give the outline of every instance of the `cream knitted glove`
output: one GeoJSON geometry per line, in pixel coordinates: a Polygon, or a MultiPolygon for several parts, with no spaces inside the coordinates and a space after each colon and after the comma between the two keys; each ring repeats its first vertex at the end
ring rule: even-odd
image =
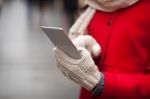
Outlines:
{"type": "Polygon", "coordinates": [[[92,90],[100,80],[101,76],[99,71],[92,58],[89,52],[90,51],[88,51],[84,48],[79,47],[78,49],[81,55],[81,59],[74,59],[68,56],[60,50],[57,48],[55,48],[53,49],[57,64],[58,67],[66,77],[70,79],[76,83],[80,85],[88,90],[92,90]]]}
{"type": "Polygon", "coordinates": [[[87,49],[91,54],[93,57],[98,57],[99,56],[101,52],[101,48],[99,44],[97,42],[92,36],[88,35],[81,35],[79,36],[73,40],[73,42],[76,47],[83,47],[87,49]]]}

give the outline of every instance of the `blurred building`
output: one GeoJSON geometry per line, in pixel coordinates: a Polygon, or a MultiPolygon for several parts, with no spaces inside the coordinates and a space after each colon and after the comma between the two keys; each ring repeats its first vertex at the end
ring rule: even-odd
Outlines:
{"type": "Polygon", "coordinates": [[[74,22],[76,19],[77,14],[79,6],[78,5],[78,0],[63,0],[64,9],[67,17],[68,17],[70,24],[69,23],[70,27],[74,22]]]}

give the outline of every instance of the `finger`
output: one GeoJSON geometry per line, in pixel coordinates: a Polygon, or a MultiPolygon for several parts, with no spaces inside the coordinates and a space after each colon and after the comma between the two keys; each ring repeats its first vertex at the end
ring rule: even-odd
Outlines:
{"type": "Polygon", "coordinates": [[[63,58],[68,57],[64,52],[57,48],[53,48],[53,51],[56,58],[58,58],[65,59],[63,58]]]}
{"type": "Polygon", "coordinates": [[[97,42],[92,36],[86,35],[80,35],[82,36],[78,36],[75,40],[74,38],[73,43],[74,43],[76,47],[84,47],[85,48],[95,57],[99,56],[101,52],[101,48],[99,44],[97,42]]]}
{"type": "Polygon", "coordinates": [[[101,51],[101,47],[100,46],[97,42],[92,36],[86,35],[85,38],[85,42],[84,40],[85,44],[85,45],[92,55],[92,56],[96,57],[100,55],[101,51]]]}
{"type": "Polygon", "coordinates": [[[84,39],[85,39],[83,35],[78,36],[76,39],[75,39],[72,41],[75,46],[77,47],[81,47],[85,48],[86,47],[85,44],[84,39]]]}

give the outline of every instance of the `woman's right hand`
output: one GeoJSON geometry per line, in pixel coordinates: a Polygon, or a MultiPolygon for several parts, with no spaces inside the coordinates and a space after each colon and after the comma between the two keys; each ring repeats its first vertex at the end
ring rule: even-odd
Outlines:
{"type": "Polygon", "coordinates": [[[101,51],[101,47],[100,46],[97,42],[92,36],[88,35],[81,35],[79,36],[73,40],[72,40],[76,47],[79,48],[77,47],[82,47],[86,49],[90,52],[93,57],[97,57],[100,56],[101,51]]]}

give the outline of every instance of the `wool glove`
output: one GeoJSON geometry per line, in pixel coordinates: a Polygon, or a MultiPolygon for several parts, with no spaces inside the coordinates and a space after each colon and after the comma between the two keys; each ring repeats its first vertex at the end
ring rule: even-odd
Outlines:
{"type": "Polygon", "coordinates": [[[99,56],[101,52],[101,48],[99,44],[97,42],[92,36],[88,35],[81,35],[79,36],[73,40],[74,45],[77,47],[83,47],[89,51],[93,57],[98,57],[99,56]]]}
{"type": "Polygon", "coordinates": [[[61,49],[55,48],[53,49],[57,64],[58,67],[62,72],[65,76],[74,82],[85,88],[90,91],[93,89],[100,80],[101,76],[99,71],[92,58],[89,52],[89,50],[88,52],[85,48],[79,47],[78,48],[78,49],[81,55],[81,58],[79,59],[74,59],[70,57],[60,50],[61,49]]]}

